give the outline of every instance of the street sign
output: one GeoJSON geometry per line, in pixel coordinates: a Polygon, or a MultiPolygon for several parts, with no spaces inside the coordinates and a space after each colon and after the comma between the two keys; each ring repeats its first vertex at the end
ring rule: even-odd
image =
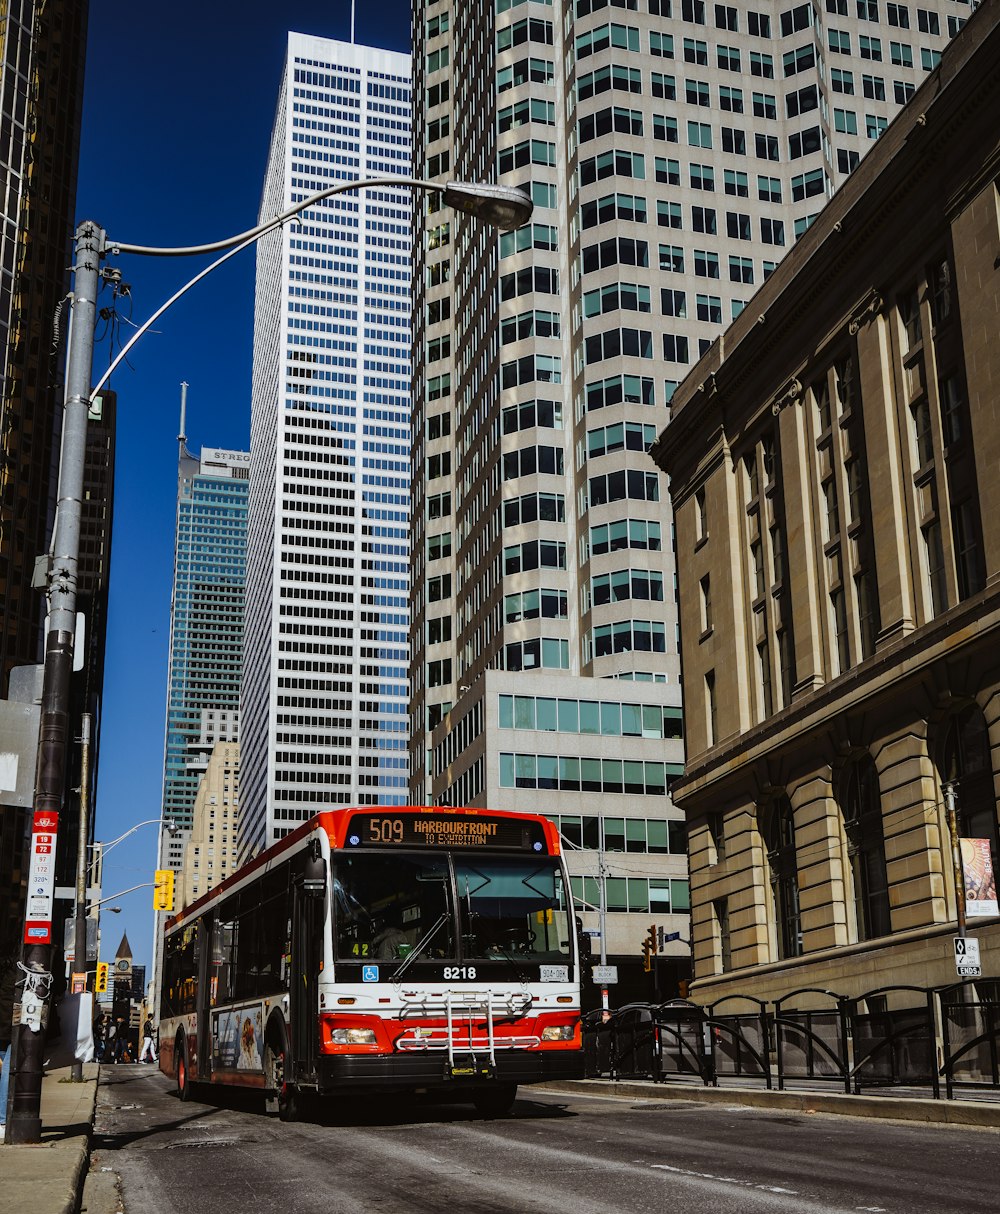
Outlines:
{"type": "Polygon", "coordinates": [[[31,945],[51,944],[56,839],[58,827],[58,816],[55,812],[35,810],[33,817],[32,836],[24,935],[24,943],[31,945]]]}
{"type": "Polygon", "coordinates": [[[664,942],[671,942],[680,940],[680,932],[670,932],[664,934],[663,939],[664,942]]]}
{"type": "Polygon", "coordinates": [[[591,938],[600,938],[601,934],[600,929],[584,929],[582,934],[591,938]]]}
{"type": "Polygon", "coordinates": [[[981,977],[980,950],[978,937],[954,937],[956,973],[960,977],[981,977]]]}
{"type": "Polygon", "coordinates": [[[613,965],[597,965],[593,967],[593,979],[596,985],[606,985],[617,984],[618,980],[618,973],[617,966],[613,965]]]}

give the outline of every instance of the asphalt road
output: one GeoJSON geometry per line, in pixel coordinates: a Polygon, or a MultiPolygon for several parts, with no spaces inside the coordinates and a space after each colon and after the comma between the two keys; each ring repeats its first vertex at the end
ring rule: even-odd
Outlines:
{"type": "Polygon", "coordinates": [[[380,1102],[348,1100],[318,1121],[287,1124],[264,1114],[261,1098],[223,1091],[220,1106],[178,1101],[170,1083],[152,1067],[134,1064],[102,1068],[91,1165],[119,1173],[127,1214],[234,1214],[258,1210],[297,1214],[439,1213],[456,1214],[625,1214],[632,1212],[720,1214],[827,1214],[862,1211],[877,1214],[972,1214],[994,1207],[1000,1133],[986,1131],[696,1104],[692,1101],[644,1101],[524,1088],[509,1118],[483,1121],[469,1106],[387,1098],[380,1102]]]}

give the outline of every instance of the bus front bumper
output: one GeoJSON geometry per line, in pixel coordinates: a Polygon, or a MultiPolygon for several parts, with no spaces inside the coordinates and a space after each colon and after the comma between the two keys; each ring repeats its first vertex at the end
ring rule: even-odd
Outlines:
{"type": "Polygon", "coordinates": [[[476,1083],[527,1084],[582,1078],[584,1074],[583,1053],[579,1050],[511,1051],[496,1051],[494,1067],[485,1054],[470,1055],[456,1053],[452,1063],[445,1052],[397,1053],[390,1055],[338,1055],[321,1057],[319,1061],[319,1088],[321,1092],[350,1089],[359,1090],[385,1090],[442,1089],[476,1083]]]}

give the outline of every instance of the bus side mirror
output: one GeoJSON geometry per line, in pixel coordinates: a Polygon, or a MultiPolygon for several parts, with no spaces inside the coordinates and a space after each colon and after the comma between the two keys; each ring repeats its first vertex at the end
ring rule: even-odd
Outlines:
{"type": "Polygon", "coordinates": [[[322,856],[319,840],[313,839],[310,844],[306,855],[302,878],[302,888],[304,893],[314,896],[322,896],[326,893],[327,882],[326,863],[322,856]]]}
{"type": "Polygon", "coordinates": [[[591,936],[584,931],[581,920],[578,915],[576,918],[576,929],[579,955],[582,963],[586,964],[591,962],[593,954],[591,936]]]}

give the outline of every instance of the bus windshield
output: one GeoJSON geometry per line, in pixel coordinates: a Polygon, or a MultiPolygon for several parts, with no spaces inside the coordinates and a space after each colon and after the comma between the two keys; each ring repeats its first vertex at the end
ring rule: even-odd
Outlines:
{"type": "Polygon", "coordinates": [[[337,957],[342,960],[373,959],[389,960],[406,958],[444,915],[447,921],[435,932],[424,954],[431,957],[454,958],[454,936],[448,894],[450,876],[446,857],[393,853],[376,855],[364,854],[337,857],[333,884],[333,895],[336,923],[337,957]]]}
{"type": "Polygon", "coordinates": [[[382,852],[336,856],[332,889],[335,919],[336,956],[338,960],[404,961],[423,944],[414,960],[472,960],[566,962],[570,959],[570,919],[564,908],[569,902],[557,860],[545,857],[474,857],[382,852]],[[452,905],[452,889],[457,895],[458,906],[452,905]]]}
{"type": "Polygon", "coordinates": [[[547,961],[566,961],[570,956],[568,917],[560,907],[565,905],[560,868],[552,859],[526,859],[501,857],[473,860],[462,857],[455,860],[456,887],[458,892],[463,958],[469,960],[497,959],[547,961]]]}

